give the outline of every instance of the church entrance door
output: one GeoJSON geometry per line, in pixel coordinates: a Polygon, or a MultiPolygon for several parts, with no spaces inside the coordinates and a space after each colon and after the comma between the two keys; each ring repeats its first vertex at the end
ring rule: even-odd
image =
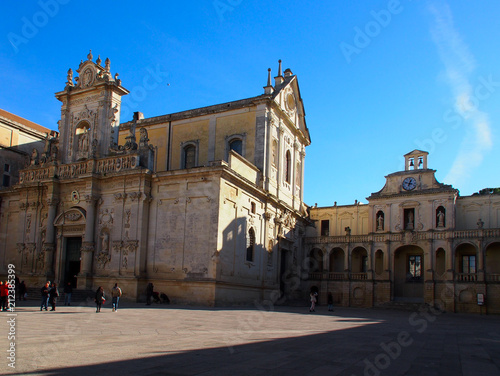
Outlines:
{"type": "Polygon", "coordinates": [[[64,269],[64,284],[65,286],[69,281],[74,289],[77,287],[77,276],[80,271],[81,255],[82,237],[67,237],[66,240],[65,258],[64,269]]]}

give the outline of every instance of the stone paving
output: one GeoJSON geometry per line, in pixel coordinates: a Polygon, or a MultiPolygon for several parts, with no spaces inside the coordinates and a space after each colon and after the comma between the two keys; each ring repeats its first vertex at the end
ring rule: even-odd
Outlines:
{"type": "Polygon", "coordinates": [[[113,313],[108,302],[98,314],[92,306],[58,307],[56,312],[40,312],[35,302],[20,302],[14,316],[1,312],[0,344],[3,355],[0,361],[0,374],[37,375],[269,375],[420,375],[500,375],[500,316],[454,314],[428,310],[420,312],[368,309],[336,308],[335,312],[328,312],[326,307],[318,307],[315,313],[309,313],[307,307],[273,307],[268,311],[255,308],[200,308],[160,305],[147,306],[137,303],[123,303],[118,312],[113,313]],[[15,318],[15,369],[10,368],[8,335],[11,317],[15,318]]]}

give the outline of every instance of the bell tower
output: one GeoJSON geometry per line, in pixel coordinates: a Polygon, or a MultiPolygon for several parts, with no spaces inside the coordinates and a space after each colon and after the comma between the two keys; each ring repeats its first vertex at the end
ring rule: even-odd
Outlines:
{"type": "Polygon", "coordinates": [[[120,114],[121,96],[128,94],[128,90],[123,87],[117,73],[113,77],[110,70],[110,61],[107,57],[104,67],[101,65],[102,61],[99,55],[94,63],[91,50],[86,61],[82,60],[77,70],[78,76],[74,78],[72,69],[68,70],[66,86],[64,90],[55,94],[56,98],[62,102],[61,111],[61,119],[59,123],[60,140],[59,146],[62,163],[71,163],[90,158],[98,158],[107,156],[110,152],[110,146],[117,144],[120,114]]]}
{"type": "Polygon", "coordinates": [[[405,155],[405,171],[425,169],[427,169],[427,160],[428,152],[423,151],[415,149],[411,152],[405,155]]]}

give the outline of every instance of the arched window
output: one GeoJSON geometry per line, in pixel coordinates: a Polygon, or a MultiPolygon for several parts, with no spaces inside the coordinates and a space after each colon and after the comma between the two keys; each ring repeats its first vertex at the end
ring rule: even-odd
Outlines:
{"type": "Polygon", "coordinates": [[[286,153],[285,170],[285,181],[290,184],[291,180],[291,155],[289,150],[288,149],[286,153]]]}
{"type": "Polygon", "coordinates": [[[196,166],[196,147],[193,145],[188,145],[184,147],[184,163],[183,168],[188,169],[188,168],[192,168],[196,166]]]}
{"type": "Polygon", "coordinates": [[[255,261],[254,260],[254,256],[255,238],[255,232],[253,228],[250,228],[248,232],[247,245],[246,257],[246,261],[251,262],[255,261]]]}
{"type": "Polygon", "coordinates": [[[241,139],[233,139],[229,144],[229,150],[232,150],[241,155],[243,155],[242,148],[243,144],[241,139]]]}

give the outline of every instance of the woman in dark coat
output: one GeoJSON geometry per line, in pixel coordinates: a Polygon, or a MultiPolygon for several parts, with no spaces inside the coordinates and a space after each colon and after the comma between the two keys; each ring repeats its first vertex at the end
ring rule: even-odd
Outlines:
{"type": "Polygon", "coordinates": [[[59,297],[59,293],[57,288],[57,284],[54,282],[51,287],[49,291],[49,301],[52,307],[51,311],[55,311],[56,309],[56,305],[57,297],[59,297]]]}
{"type": "Polygon", "coordinates": [[[97,289],[95,297],[96,306],[97,304],[96,313],[97,313],[101,311],[101,305],[104,303],[105,299],[104,291],[102,286],[101,286],[97,289]]]}

